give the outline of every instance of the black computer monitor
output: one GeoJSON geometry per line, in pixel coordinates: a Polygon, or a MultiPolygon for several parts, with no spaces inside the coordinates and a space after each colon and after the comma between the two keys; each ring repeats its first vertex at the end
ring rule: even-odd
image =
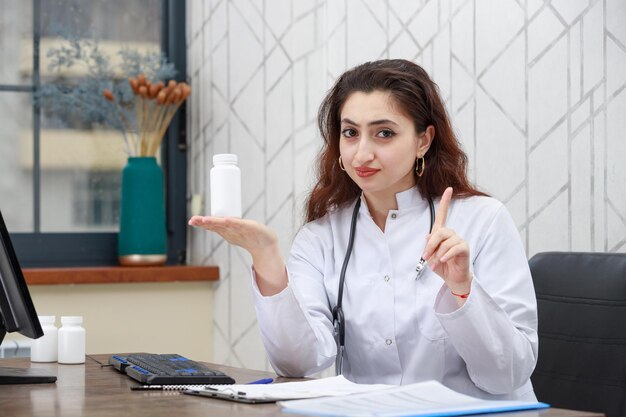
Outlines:
{"type": "MultiPolygon", "coordinates": [[[[3,218],[0,211],[0,344],[4,338],[7,332],[18,332],[27,337],[34,339],[43,336],[43,332],[12,244],[3,218]]],[[[20,368],[8,368],[0,365],[0,384],[10,384],[33,383],[54,382],[57,378],[40,369],[20,368]]]]}

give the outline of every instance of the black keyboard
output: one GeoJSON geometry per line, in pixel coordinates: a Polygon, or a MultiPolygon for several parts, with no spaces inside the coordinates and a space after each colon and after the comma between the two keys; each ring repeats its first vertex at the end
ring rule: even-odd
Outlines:
{"type": "Polygon", "coordinates": [[[125,373],[130,377],[144,384],[153,385],[196,385],[219,384],[234,384],[235,380],[219,371],[176,354],[160,354],[141,353],[126,355],[114,355],[109,358],[109,364],[119,371],[125,373]]]}

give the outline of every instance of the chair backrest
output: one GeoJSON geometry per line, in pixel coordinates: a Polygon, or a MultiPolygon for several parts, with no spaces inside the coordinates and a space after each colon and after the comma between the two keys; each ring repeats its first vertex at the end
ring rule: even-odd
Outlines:
{"type": "Polygon", "coordinates": [[[537,366],[531,379],[538,399],[560,408],[602,412],[609,417],[626,415],[626,254],[557,252],[546,252],[534,255],[529,262],[538,301],[539,355],[537,366]]]}

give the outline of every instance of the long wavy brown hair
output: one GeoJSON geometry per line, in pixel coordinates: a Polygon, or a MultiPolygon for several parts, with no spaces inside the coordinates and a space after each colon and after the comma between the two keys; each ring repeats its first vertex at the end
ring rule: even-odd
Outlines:
{"type": "Polygon", "coordinates": [[[318,125],[324,142],[319,154],[316,168],[318,180],[308,198],[306,205],[306,222],[323,217],[326,213],[347,203],[353,202],[360,194],[361,190],[353,180],[341,170],[338,161],[340,154],[339,147],[341,110],[346,100],[353,92],[388,91],[397,105],[413,121],[418,134],[423,133],[429,125],[434,125],[435,135],[431,145],[425,156],[425,171],[421,177],[416,175],[416,185],[422,196],[434,198],[440,196],[448,185],[453,187],[455,197],[466,197],[486,194],[476,189],[467,179],[467,157],[453,131],[443,102],[439,95],[437,86],[420,66],[410,61],[394,59],[368,62],[349,70],[340,76],[321,104],[318,115],[318,125]]]}

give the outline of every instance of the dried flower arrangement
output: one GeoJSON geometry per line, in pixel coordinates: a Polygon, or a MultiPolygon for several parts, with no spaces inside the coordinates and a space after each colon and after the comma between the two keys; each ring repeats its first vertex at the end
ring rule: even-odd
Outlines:
{"type": "Polygon", "coordinates": [[[97,40],[67,36],[63,36],[65,41],[62,46],[50,49],[47,54],[50,61],[49,68],[50,72],[60,74],[51,82],[42,83],[34,98],[48,115],[64,117],[70,110],[72,118],[78,118],[94,127],[105,127],[117,129],[122,133],[126,144],[126,150],[129,156],[155,156],[166,130],[176,111],[189,95],[191,90],[186,83],[172,80],[176,74],[174,66],[160,53],[124,49],[117,52],[119,58],[113,64],[111,57],[102,51],[97,40]],[[77,78],[70,78],[63,75],[69,70],[78,67],[84,75],[77,78]]]}
{"type": "Polygon", "coordinates": [[[155,156],[164,135],[179,106],[185,101],[191,92],[191,88],[184,82],[178,83],[171,79],[167,85],[160,81],[154,83],[146,79],[146,75],[142,73],[136,78],[130,77],[128,81],[134,95],[134,99],[131,103],[116,99],[112,90],[106,88],[103,92],[104,98],[116,106],[119,116],[129,133],[125,137],[130,155],[139,156],[155,156]],[[130,111],[134,106],[136,126],[133,128],[125,115],[130,111]]]}

